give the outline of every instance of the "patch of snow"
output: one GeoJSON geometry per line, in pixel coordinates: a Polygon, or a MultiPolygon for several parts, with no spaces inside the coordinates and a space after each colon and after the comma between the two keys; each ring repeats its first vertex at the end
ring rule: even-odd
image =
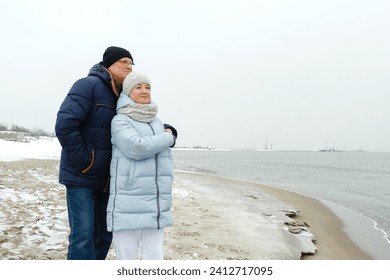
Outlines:
{"type": "Polygon", "coordinates": [[[53,138],[45,137],[46,138],[35,139],[28,142],[22,142],[12,141],[0,140],[0,161],[13,161],[25,159],[60,159],[61,150],[61,146],[57,138],[53,138]]]}

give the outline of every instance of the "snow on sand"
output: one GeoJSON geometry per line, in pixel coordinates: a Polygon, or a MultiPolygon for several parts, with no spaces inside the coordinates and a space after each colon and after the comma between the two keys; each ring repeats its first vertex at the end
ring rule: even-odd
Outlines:
{"type": "MultiPolygon", "coordinates": [[[[199,174],[194,174],[177,171],[175,175],[173,207],[174,225],[166,229],[165,248],[165,259],[300,259],[302,253],[315,253],[317,249],[313,243],[314,237],[309,231],[308,226],[289,217],[295,215],[298,211],[269,195],[252,184],[199,174]]],[[[45,138],[27,143],[0,141],[0,259],[66,259],[68,229],[64,187],[57,183],[60,152],[60,146],[57,139],[45,138]]],[[[116,259],[112,248],[107,259],[116,259]]]]}

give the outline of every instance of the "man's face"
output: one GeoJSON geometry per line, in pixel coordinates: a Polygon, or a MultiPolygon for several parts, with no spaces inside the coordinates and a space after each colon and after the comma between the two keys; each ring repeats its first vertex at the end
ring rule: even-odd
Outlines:
{"type": "Polygon", "coordinates": [[[111,65],[108,69],[110,72],[114,80],[116,85],[121,85],[123,82],[128,73],[132,72],[132,67],[133,61],[129,58],[125,57],[120,59],[111,65]]]}

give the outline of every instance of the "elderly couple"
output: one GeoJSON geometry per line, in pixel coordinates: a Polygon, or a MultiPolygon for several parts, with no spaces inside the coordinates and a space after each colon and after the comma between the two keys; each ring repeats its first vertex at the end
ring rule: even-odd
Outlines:
{"type": "Polygon", "coordinates": [[[61,105],[57,115],[55,130],[62,148],[59,177],[59,182],[66,186],[66,195],[70,232],[67,258],[79,260],[97,260],[105,259],[113,240],[117,259],[137,259],[140,246],[142,259],[163,259],[163,248],[164,228],[172,224],[171,208],[172,200],[173,162],[170,148],[175,145],[177,130],[168,124],[163,124],[157,117],[157,105],[151,101],[151,84],[147,77],[131,70],[134,63],[132,56],[126,49],[112,46],[105,50],[102,61],[93,66],[87,76],[75,82],[61,105]]]}

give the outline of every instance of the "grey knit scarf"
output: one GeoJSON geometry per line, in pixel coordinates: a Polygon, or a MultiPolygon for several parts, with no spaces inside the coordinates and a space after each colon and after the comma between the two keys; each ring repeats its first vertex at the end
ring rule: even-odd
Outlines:
{"type": "Polygon", "coordinates": [[[130,104],[120,109],[119,109],[118,113],[123,114],[131,118],[132,119],[140,122],[149,123],[154,119],[157,114],[158,110],[157,104],[151,103],[153,104],[142,104],[136,103],[134,104],[130,104]]]}

